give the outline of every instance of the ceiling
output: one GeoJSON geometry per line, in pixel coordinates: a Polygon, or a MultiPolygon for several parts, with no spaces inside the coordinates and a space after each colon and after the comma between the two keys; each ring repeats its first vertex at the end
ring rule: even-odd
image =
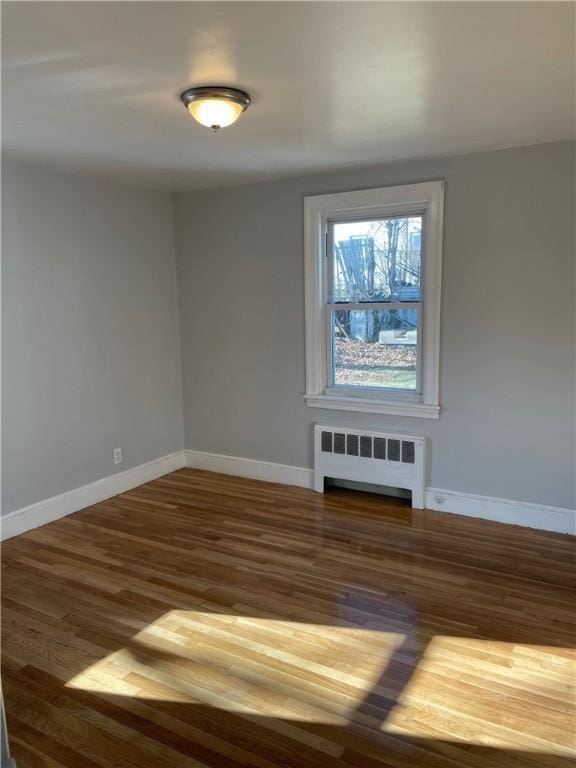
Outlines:
{"type": "Polygon", "coordinates": [[[158,189],[195,189],[417,157],[468,152],[574,138],[574,4],[550,2],[3,2],[2,99],[3,146],[6,153],[55,168],[158,189]],[[215,134],[193,122],[177,98],[182,88],[198,84],[224,84],[245,88],[253,97],[253,104],[236,125],[215,134]]]}

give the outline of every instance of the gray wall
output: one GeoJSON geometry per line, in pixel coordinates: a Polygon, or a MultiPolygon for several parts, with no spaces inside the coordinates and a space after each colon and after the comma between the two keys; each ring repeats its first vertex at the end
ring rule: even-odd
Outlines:
{"type": "Polygon", "coordinates": [[[449,158],[426,160],[175,196],[176,245],[179,276],[186,446],[193,449],[302,466],[312,465],[312,422],[386,428],[430,436],[432,446],[431,485],[440,488],[572,508],[575,504],[574,381],[574,143],[561,143],[449,158]],[[304,404],[303,195],[441,178],[447,181],[443,283],[441,376],[442,415],[439,421],[373,416],[308,409],[304,404]]]}
{"type": "MultiPolygon", "coordinates": [[[[574,144],[564,143],[458,157],[413,162],[282,181],[176,195],[174,201],[183,368],[185,445],[193,449],[303,466],[312,466],[312,422],[396,429],[432,437],[431,486],[565,507],[575,506],[574,388],[574,144]],[[308,409],[304,404],[303,196],[309,194],[434,179],[447,180],[441,366],[442,416],[438,422],[308,409]]],[[[3,180],[3,514],[177,450],[184,445],[171,197],[5,163],[3,180]],[[124,464],[113,465],[112,448],[123,447],[124,464]]]]}
{"type": "Polygon", "coordinates": [[[4,163],[3,174],[3,514],[178,450],[183,447],[181,389],[171,197],[4,163]],[[122,447],[125,462],[113,465],[113,447],[122,447]]]}

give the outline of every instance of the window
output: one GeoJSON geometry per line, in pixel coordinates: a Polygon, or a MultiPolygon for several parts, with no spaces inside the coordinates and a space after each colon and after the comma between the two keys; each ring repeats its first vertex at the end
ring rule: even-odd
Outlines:
{"type": "Polygon", "coordinates": [[[306,322],[307,404],[314,407],[439,418],[439,330],[443,200],[443,181],[310,197],[305,199],[306,239],[306,322]]]}

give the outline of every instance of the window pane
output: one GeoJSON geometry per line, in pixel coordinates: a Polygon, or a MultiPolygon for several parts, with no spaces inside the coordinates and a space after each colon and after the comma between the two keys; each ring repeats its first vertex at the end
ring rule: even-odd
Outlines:
{"type": "Polygon", "coordinates": [[[332,296],[328,298],[330,303],[345,302],[404,301],[420,301],[420,265],[422,226],[422,216],[350,222],[333,222],[332,227],[333,249],[333,277],[332,296]]]}
{"type": "Polygon", "coordinates": [[[387,310],[336,310],[332,312],[333,342],[333,376],[335,385],[354,387],[369,387],[390,388],[417,391],[417,337],[418,309],[387,310]]]}

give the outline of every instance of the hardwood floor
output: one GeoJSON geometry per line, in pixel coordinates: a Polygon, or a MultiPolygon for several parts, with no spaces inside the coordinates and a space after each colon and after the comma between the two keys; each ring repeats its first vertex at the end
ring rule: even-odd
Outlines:
{"type": "Polygon", "coordinates": [[[11,744],[19,768],[249,767],[266,768],[414,768],[559,768],[569,766],[574,752],[575,539],[434,512],[410,510],[403,502],[341,490],[322,496],[306,490],[184,469],[147,485],[9,541],[3,545],[3,682],[11,744]]]}

